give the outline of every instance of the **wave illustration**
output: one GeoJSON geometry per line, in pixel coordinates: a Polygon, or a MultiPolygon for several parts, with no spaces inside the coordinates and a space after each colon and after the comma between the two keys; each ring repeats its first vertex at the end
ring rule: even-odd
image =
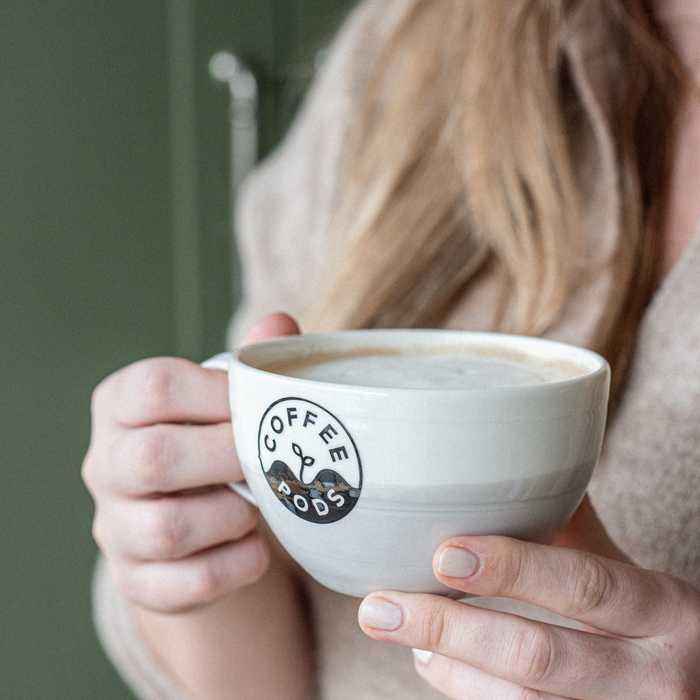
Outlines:
{"type": "Polygon", "coordinates": [[[353,487],[335,470],[328,468],[320,469],[311,482],[305,483],[299,479],[283,460],[275,460],[268,471],[264,472],[268,482],[277,497],[289,511],[310,522],[319,523],[331,523],[340,519],[353,508],[360,496],[360,489],[353,487]]]}

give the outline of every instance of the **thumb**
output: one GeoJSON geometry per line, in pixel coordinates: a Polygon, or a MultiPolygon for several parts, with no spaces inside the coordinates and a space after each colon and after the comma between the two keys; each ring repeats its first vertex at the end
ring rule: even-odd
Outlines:
{"type": "Polygon", "coordinates": [[[255,324],[251,328],[241,341],[241,345],[245,345],[264,340],[280,336],[300,334],[301,330],[298,324],[294,318],[288,314],[281,312],[267,315],[255,324]]]}

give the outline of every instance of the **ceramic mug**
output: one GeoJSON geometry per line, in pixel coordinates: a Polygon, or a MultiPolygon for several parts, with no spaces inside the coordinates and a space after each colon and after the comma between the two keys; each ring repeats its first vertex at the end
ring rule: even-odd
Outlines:
{"type": "Polygon", "coordinates": [[[247,484],[230,484],[233,489],[260,509],[268,525],[289,554],[317,581],[336,592],[357,596],[381,589],[439,593],[448,592],[432,575],[432,555],[439,544],[449,537],[467,534],[500,534],[547,543],[578,508],[600,453],[606,419],[610,372],[607,361],[591,351],[548,340],[499,334],[438,330],[370,330],[289,336],[252,344],[212,358],[204,366],[228,371],[232,421],[237,453],[247,484]],[[581,373],[565,379],[543,383],[481,389],[433,389],[381,388],[339,384],[287,376],[260,369],[273,363],[329,352],[376,348],[403,349],[471,344],[526,354],[533,364],[574,363],[581,373]]]}

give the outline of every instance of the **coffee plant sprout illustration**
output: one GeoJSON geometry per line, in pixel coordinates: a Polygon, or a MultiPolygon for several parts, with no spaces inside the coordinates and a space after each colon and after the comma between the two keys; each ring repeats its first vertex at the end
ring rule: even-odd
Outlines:
{"type": "Polygon", "coordinates": [[[300,467],[299,479],[302,483],[306,483],[303,476],[305,468],[312,466],[315,462],[315,458],[308,455],[304,455],[300,446],[296,443],[292,441],[292,449],[295,455],[299,457],[301,462],[300,467]]]}

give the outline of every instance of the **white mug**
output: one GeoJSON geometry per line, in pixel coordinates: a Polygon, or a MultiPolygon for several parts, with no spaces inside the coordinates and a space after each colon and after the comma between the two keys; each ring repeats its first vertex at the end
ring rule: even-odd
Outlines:
{"type": "Polygon", "coordinates": [[[360,597],[380,589],[441,593],[449,592],[432,575],[432,555],[442,541],[456,535],[502,534],[534,541],[549,541],[578,507],[600,453],[606,419],[610,372],[607,362],[594,352],[553,341],[511,335],[438,330],[370,330],[288,336],[242,347],[209,360],[204,366],[228,371],[232,420],[237,453],[247,483],[230,486],[259,509],[272,531],[291,556],[318,582],[337,592],[360,597]],[[377,347],[394,349],[472,344],[520,352],[545,364],[560,362],[575,363],[581,372],[570,378],[543,383],[483,389],[418,389],[362,387],[285,376],[259,368],[273,363],[320,353],[377,347]]]}

